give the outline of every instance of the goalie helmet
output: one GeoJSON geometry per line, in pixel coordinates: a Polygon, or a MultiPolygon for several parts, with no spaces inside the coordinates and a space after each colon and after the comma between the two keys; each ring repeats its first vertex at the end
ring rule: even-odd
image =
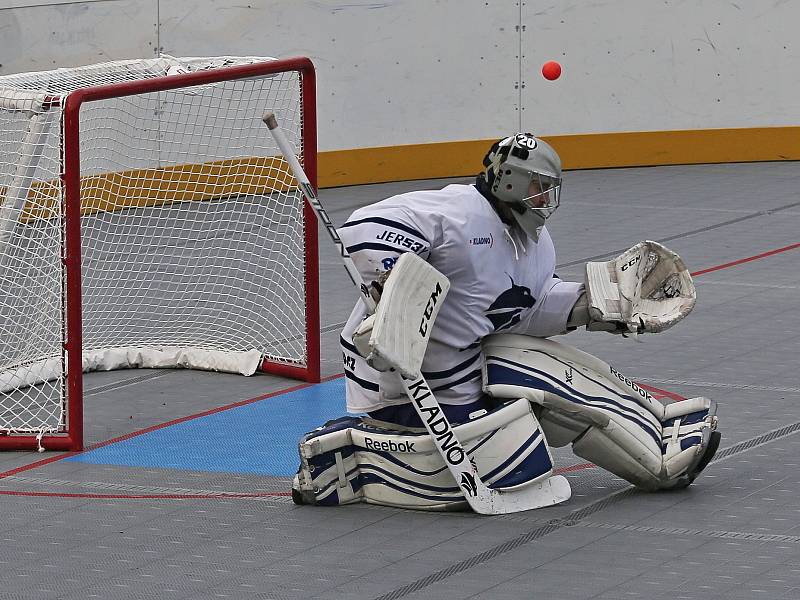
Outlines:
{"type": "Polygon", "coordinates": [[[560,200],[561,182],[561,164],[559,156],[549,144],[529,133],[519,133],[495,142],[483,160],[484,169],[480,176],[488,187],[488,191],[497,203],[507,205],[514,219],[525,232],[534,240],[538,240],[539,232],[547,219],[558,207],[560,200]]]}

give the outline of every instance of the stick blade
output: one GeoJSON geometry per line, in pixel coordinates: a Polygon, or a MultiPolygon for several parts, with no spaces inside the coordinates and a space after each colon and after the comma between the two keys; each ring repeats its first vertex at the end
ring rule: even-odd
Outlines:
{"type": "Polygon", "coordinates": [[[545,480],[519,489],[505,491],[488,488],[489,492],[488,497],[480,498],[466,498],[475,512],[482,514],[507,514],[537,509],[562,503],[571,497],[571,488],[569,482],[564,476],[556,475],[545,480]]]}

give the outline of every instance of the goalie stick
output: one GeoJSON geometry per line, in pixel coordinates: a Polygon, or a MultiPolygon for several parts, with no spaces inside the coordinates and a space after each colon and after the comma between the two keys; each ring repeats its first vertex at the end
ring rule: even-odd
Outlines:
{"type": "MultiPolygon", "coordinates": [[[[458,440],[431,389],[421,372],[413,373],[404,373],[401,377],[405,391],[455,480],[462,490],[466,500],[476,513],[488,515],[518,512],[556,504],[570,498],[570,487],[566,479],[561,475],[552,476],[545,481],[514,489],[492,489],[482,481],[474,463],[458,440]],[[434,431],[426,415],[435,413],[438,430],[434,431]]],[[[267,112],[263,119],[307,200],[338,249],[348,275],[361,292],[361,297],[371,314],[375,312],[376,304],[325,210],[320,203],[312,186],[273,112],[267,112]]]]}

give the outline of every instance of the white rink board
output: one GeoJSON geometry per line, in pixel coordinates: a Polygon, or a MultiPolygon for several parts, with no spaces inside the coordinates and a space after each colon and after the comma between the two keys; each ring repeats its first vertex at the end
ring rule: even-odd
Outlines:
{"type": "Polygon", "coordinates": [[[794,29],[800,21],[800,3],[649,0],[567,1],[563,2],[488,0],[397,0],[373,1],[265,0],[234,4],[220,0],[103,0],[92,2],[9,0],[0,5],[1,74],[156,55],[159,50],[175,56],[231,55],[310,56],[318,72],[319,149],[325,150],[492,138],[520,128],[546,135],[577,133],[796,125],[800,107],[800,62],[794,29]],[[549,59],[561,60],[565,73],[557,82],[545,82],[538,69],[549,59]]]}

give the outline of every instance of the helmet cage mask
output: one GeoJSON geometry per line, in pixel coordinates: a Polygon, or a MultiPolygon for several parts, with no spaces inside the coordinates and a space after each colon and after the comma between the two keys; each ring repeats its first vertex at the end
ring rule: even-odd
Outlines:
{"type": "Polygon", "coordinates": [[[533,188],[536,192],[531,195],[523,198],[519,201],[527,210],[538,212],[543,215],[545,219],[552,215],[558,207],[560,203],[561,177],[552,177],[538,173],[530,173],[530,179],[528,187],[528,194],[533,188]]]}

